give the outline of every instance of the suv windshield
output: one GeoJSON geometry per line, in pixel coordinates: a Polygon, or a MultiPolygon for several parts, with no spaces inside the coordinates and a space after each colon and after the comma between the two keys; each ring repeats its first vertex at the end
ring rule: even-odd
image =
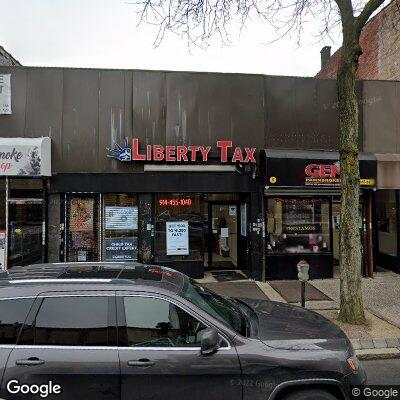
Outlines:
{"type": "Polygon", "coordinates": [[[225,298],[198,284],[193,280],[189,278],[187,285],[183,291],[182,296],[183,297],[217,319],[228,325],[243,336],[246,336],[248,324],[246,318],[238,305],[236,304],[234,299],[225,298]]]}

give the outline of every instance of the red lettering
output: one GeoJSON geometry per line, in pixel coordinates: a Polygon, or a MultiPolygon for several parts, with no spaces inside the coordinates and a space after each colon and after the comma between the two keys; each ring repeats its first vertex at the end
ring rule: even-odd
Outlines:
{"type": "Polygon", "coordinates": [[[179,163],[181,160],[187,162],[188,160],[187,156],[187,152],[188,150],[186,146],[177,146],[177,156],[176,158],[179,163]]]}
{"type": "Polygon", "coordinates": [[[202,157],[203,161],[207,161],[208,159],[208,155],[211,150],[211,146],[205,146],[207,147],[200,146],[200,148],[199,148],[202,155],[202,157]]]}
{"type": "Polygon", "coordinates": [[[160,161],[164,160],[164,146],[160,145],[154,145],[153,148],[153,157],[154,161],[160,161]]]}
{"type": "Polygon", "coordinates": [[[331,166],[329,165],[321,165],[320,168],[320,177],[324,178],[328,177],[332,177],[331,170],[331,166]]]}
{"type": "Polygon", "coordinates": [[[189,146],[188,148],[191,152],[191,161],[196,161],[197,155],[197,151],[199,150],[199,146],[189,146]]]}
{"type": "Polygon", "coordinates": [[[175,146],[166,146],[165,149],[165,160],[168,162],[176,161],[175,154],[175,146]]]}
{"type": "Polygon", "coordinates": [[[228,161],[227,156],[227,152],[228,148],[232,147],[232,141],[217,141],[217,147],[221,149],[220,157],[222,163],[226,163],[228,161]]]}
{"type": "Polygon", "coordinates": [[[152,160],[152,147],[151,145],[147,145],[147,160],[150,161],[152,160]]]}
{"type": "Polygon", "coordinates": [[[242,162],[244,161],[242,152],[240,148],[238,147],[236,147],[234,151],[233,157],[232,158],[232,162],[242,162]]]}
{"type": "Polygon", "coordinates": [[[144,154],[140,154],[139,151],[139,140],[137,139],[132,139],[132,148],[133,152],[132,159],[135,161],[144,161],[146,160],[146,156],[144,154]]]}
{"type": "Polygon", "coordinates": [[[339,166],[335,164],[333,165],[332,166],[332,177],[337,177],[335,176],[340,175],[340,166],[339,166]]]}
{"type": "Polygon", "coordinates": [[[246,163],[256,163],[255,155],[256,149],[257,148],[251,148],[245,147],[246,155],[246,157],[244,161],[246,163]]]}
{"type": "Polygon", "coordinates": [[[312,177],[318,177],[319,175],[319,166],[316,164],[310,164],[305,168],[305,172],[307,176],[312,177]]]}

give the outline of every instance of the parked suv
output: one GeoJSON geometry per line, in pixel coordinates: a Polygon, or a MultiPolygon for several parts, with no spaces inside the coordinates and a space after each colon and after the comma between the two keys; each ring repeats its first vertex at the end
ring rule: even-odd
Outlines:
{"type": "Polygon", "coordinates": [[[69,263],[16,267],[0,275],[0,359],[1,399],[35,399],[46,398],[61,399],[110,400],[145,399],[209,400],[270,399],[329,400],[350,398],[350,387],[365,383],[365,374],[347,338],[339,328],[318,314],[301,308],[279,303],[221,297],[182,274],[167,268],[137,264],[101,263],[69,263]]]}

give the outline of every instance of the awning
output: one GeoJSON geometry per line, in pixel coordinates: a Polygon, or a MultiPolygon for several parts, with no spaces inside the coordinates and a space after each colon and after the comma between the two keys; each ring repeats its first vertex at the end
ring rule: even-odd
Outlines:
{"type": "MultiPolygon", "coordinates": [[[[266,149],[261,156],[261,170],[264,176],[265,186],[270,189],[277,188],[300,188],[305,190],[321,188],[333,188],[340,189],[341,185],[340,170],[339,153],[332,151],[298,150],[288,150],[266,149]]],[[[360,179],[360,186],[363,188],[375,188],[377,179],[377,162],[374,154],[359,153],[360,179]]]]}
{"type": "Polygon", "coordinates": [[[0,176],[51,176],[51,139],[48,137],[44,137],[40,138],[0,138],[0,176]]]}
{"type": "Polygon", "coordinates": [[[400,154],[394,154],[386,153],[384,154],[375,154],[377,161],[377,165],[378,189],[400,189],[400,154]]]}

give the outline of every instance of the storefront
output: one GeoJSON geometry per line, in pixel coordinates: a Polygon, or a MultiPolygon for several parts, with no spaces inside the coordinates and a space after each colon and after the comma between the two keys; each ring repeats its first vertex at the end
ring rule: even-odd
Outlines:
{"type": "MultiPolygon", "coordinates": [[[[328,278],[333,276],[333,267],[338,264],[339,250],[340,203],[340,171],[339,156],[337,152],[285,150],[265,150],[262,160],[262,168],[265,173],[265,219],[266,235],[265,239],[266,259],[265,279],[297,279],[297,263],[303,259],[310,263],[310,278],[328,278]]],[[[373,268],[372,207],[373,191],[376,187],[376,160],[374,156],[366,154],[359,154],[361,182],[360,201],[360,229],[364,263],[362,267],[364,275],[371,276],[373,268]]]]}
{"type": "Polygon", "coordinates": [[[392,270],[397,273],[400,273],[400,154],[375,154],[377,159],[378,185],[375,197],[375,203],[377,232],[375,245],[376,249],[376,263],[378,267],[392,270]]]}
{"type": "Polygon", "coordinates": [[[0,269],[10,268],[16,265],[41,262],[46,261],[46,177],[51,176],[51,145],[50,138],[0,138],[0,269]]]}
{"type": "Polygon", "coordinates": [[[261,180],[256,173],[256,148],[235,147],[231,141],[217,141],[214,146],[143,146],[134,138],[113,149],[109,155],[104,151],[104,158],[111,154],[116,166],[121,172],[92,174],[54,174],[49,184],[49,225],[55,227],[58,214],[61,221],[59,235],[59,255],[55,254],[57,245],[52,244],[53,252],[50,261],[136,261],[170,266],[196,278],[202,277],[205,270],[230,270],[239,268],[260,279],[262,257],[258,251],[251,252],[251,247],[259,248],[258,243],[261,239],[261,231],[251,233],[252,220],[262,218],[261,201],[261,180]]]}

